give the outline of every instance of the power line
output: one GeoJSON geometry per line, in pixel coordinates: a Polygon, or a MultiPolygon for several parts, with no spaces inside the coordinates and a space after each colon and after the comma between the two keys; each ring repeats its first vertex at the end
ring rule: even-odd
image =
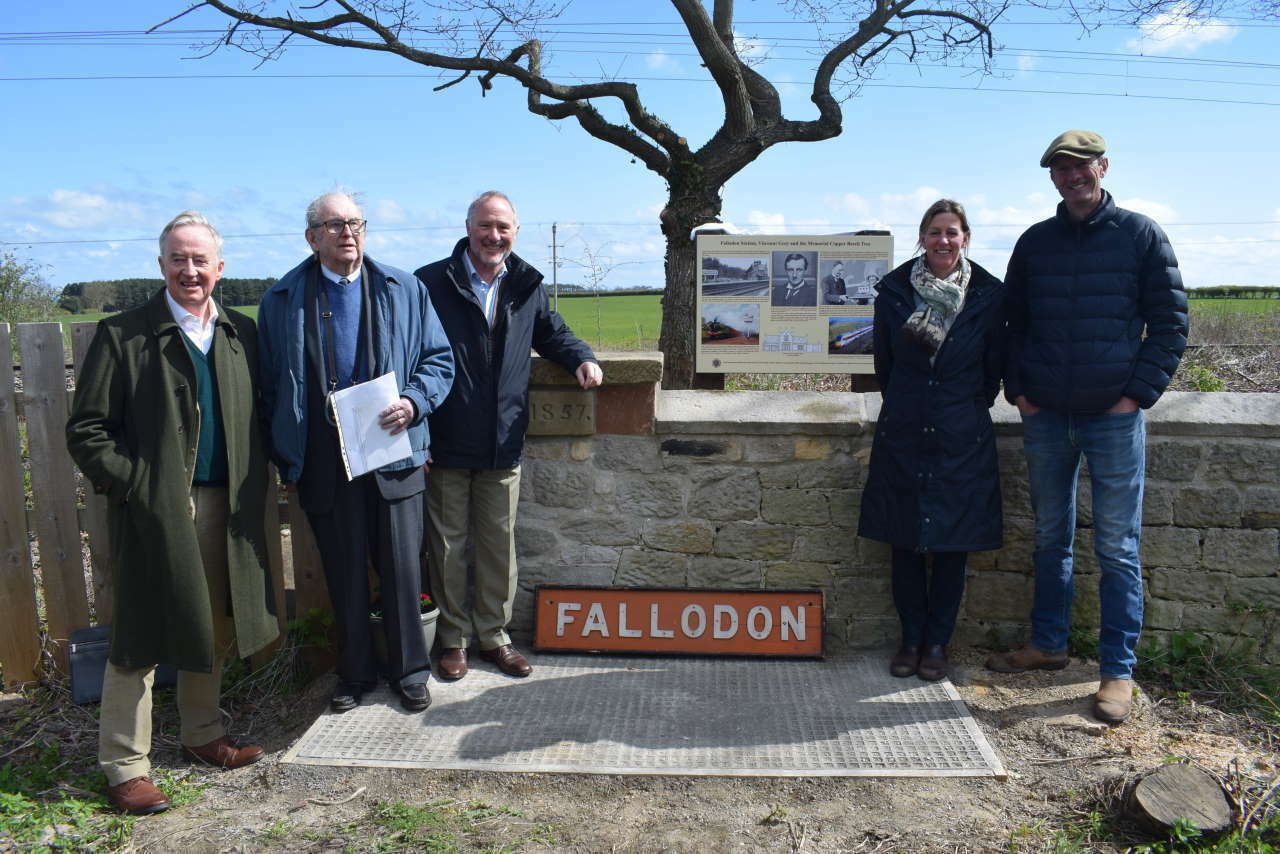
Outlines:
{"type": "MultiPolygon", "coordinates": [[[[0,246],[43,246],[154,242],[155,236],[142,237],[69,239],[65,240],[29,241],[0,240],[0,246]]],[[[540,228],[554,227],[558,224],[577,228],[586,227],[637,228],[647,230],[660,229],[658,222],[612,221],[579,221],[562,223],[558,221],[525,221],[522,226],[540,228]]],[[[1262,220],[1258,221],[1206,221],[1165,223],[1165,229],[1171,228],[1280,225],[1280,220],[1262,220]]],[[[822,228],[824,233],[836,229],[859,229],[868,227],[868,223],[812,222],[794,222],[781,226],[789,231],[806,228],[822,228]]],[[[457,225],[413,226],[389,228],[372,228],[369,234],[442,231],[457,231],[457,225]]],[[[226,234],[223,239],[297,238],[298,231],[256,233],[226,234]]],[[[980,229],[1026,229],[1032,223],[975,223],[980,229]]],[[[895,229],[910,230],[918,227],[918,223],[879,223],[880,226],[895,229]]],[[[1269,239],[1237,239],[1230,244],[1274,242],[1269,239]]],[[[1196,242],[1178,240],[1179,245],[1207,245],[1216,241],[1196,242]]]]}

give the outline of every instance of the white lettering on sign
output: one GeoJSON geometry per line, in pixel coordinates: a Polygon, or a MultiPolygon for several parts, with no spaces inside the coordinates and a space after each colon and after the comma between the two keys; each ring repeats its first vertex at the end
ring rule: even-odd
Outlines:
{"type": "Polygon", "coordinates": [[[621,637],[628,637],[635,638],[643,636],[643,632],[639,629],[632,629],[627,627],[627,603],[621,601],[618,606],[618,635],[621,637]]]}
{"type": "Polygon", "coordinates": [[[559,602],[557,605],[557,614],[556,637],[564,637],[566,626],[575,619],[569,613],[581,610],[581,604],[572,602],[559,602]]]}
{"type": "Polygon", "coordinates": [[[650,636],[654,638],[674,638],[674,631],[670,629],[661,629],[658,625],[659,605],[653,602],[650,607],[650,636]]]}
{"type": "Polygon", "coordinates": [[[792,633],[798,641],[804,641],[806,637],[805,616],[805,606],[798,606],[794,612],[791,607],[783,605],[781,609],[781,639],[785,641],[790,639],[792,633]]]}
{"type": "Polygon", "coordinates": [[[681,631],[687,638],[697,638],[704,634],[706,627],[706,612],[700,605],[692,604],[685,607],[681,615],[681,631]],[[696,631],[691,625],[691,617],[697,617],[696,631]]]}
{"type": "Polygon", "coordinates": [[[729,605],[717,604],[713,606],[713,638],[720,639],[732,638],[738,632],[738,615],[736,609],[729,605]]]}
{"type": "Polygon", "coordinates": [[[602,637],[609,637],[609,631],[601,603],[597,602],[591,604],[581,634],[582,637],[586,637],[593,631],[598,631],[602,637]]]}
{"type": "MultiPolygon", "coordinates": [[[[779,605],[776,612],[765,605],[755,605],[748,610],[743,621],[736,606],[721,603],[712,605],[710,619],[703,605],[687,604],[679,615],[679,629],[684,637],[694,639],[703,637],[710,623],[712,639],[729,639],[735,637],[742,627],[753,640],[765,641],[772,636],[776,625],[781,640],[805,641],[807,633],[805,621],[806,606],[779,605]]],[[[628,602],[618,602],[615,626],[617,637],[668,639],[675,638],[675,629],[662,627],[665,616],[659,603],[650,603],[648,627],[629,625],[628,602]]],[[[591,602],[578,632],[582,638],[597,632],[603,638],[611,637],[611,624],[603,603],[591,602]]],[[[561,601],[556,603],[555,636],[562,637],[580,620],[584,602],[561,601]]]]}
{"type": "Polygon", "coordinates": [[[749,635],[756,640],[765,640],[773,630],[773,615],[767,608],[757,605],[749,610],[746,621],[746,628],[749,635]],[[763,627],[757,627],[757,623],[763,623],[763,627]]]}

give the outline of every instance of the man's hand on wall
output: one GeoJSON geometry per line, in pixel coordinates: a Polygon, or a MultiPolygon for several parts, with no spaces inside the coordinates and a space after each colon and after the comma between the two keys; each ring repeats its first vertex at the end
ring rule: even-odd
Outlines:
{"type": "Polygon", "coordinates": [[[599,365],[594,362],[589,361],[581,363],[574,374],[583,389],[585,389],[601,385],[603,378],[603,372],[599,365]]]}

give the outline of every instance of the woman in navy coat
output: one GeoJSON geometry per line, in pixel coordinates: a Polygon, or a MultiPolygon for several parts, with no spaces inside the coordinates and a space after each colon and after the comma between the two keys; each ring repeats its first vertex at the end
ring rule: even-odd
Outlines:
{"type": "Polygon", "coordinates": [[[874,316],[874,364],[883,400],[872,448],[869,475],[862,498],[859,535],[892,545],[892,588],[902,627],[901,643],[889,666],[893,676],[938,680],[947,676],[947,646],[953,632],[964,587],[967,552],[1000,548],[1002,541],[1002,517],[996,446],[989,412],[999,389],[1005,339],[1002,282],[964,256],[971,231],[962,205],[944,198],[930,206],[921,221],[918,246],[923,253],[892,271],[879,283],[874,316]]]}

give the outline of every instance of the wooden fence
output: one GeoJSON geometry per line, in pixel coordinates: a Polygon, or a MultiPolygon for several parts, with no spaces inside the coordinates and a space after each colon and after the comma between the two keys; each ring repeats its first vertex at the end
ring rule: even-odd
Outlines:
{"type": "MultiPolygon", "coordinates": [[[[17,324],[20,393],[13,380],[0,384],[0,670],[6,688],[39,679],[48,665],[65,673],[68,637],[75,630],[111,620],[111,591],[105,498],[86,488],[66,449],[65,430],[71,399],[67,379],[67,353],[61,323],[17,324]]],[[[268,536],[271,567],[282,627],[290,616],[329,605],[323,574],[310,528],[296,500],[268,504],[267,532],[280,532],[282,523],[289,526],[293,582],[286,588],[281,536],[268,536]]],[[[70,338],[71,366],[78,366],[91,341],[96,323],[72,324],[70,338]]],[[[9,324],[0,322],[0,352],[8,362],[13,335],[9,324]]]]}

